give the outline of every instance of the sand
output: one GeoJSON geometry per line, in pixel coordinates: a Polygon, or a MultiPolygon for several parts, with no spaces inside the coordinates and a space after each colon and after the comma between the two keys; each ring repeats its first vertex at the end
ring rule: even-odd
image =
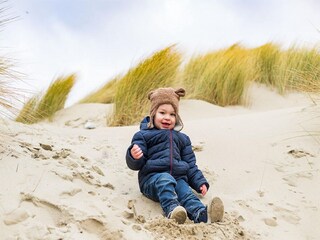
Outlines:
{"type": "Polygon", "coordinates": [[[319,132],[319,107],[306,95],[294,93],[282,96],[262,86],[253,86],[248,93],[248,105],[222,108],[199,100],[182,100],[180,110],[185,127],[182,131],[190,136],[197,158],[198,165],[212,186],[205,197],[199,196],[204,203],[209,205],[211,199],[217,195],[223,200],[225,208],[224,220],[219,223],[195,224],[190,221],[180,225],[163,217],[160,205],[144,197],[139,191],[136,172],[127,168],[125,161],[125,153],[133,135],[138,129],[138,125],[126,127],[106,127],[106,119],[113,105],[97,104],[87,104],[77,105],[64,109],[57,113],[51,122],[47,121],[32,125],[25,125],[8,120],[0,120],[0,229],[1,239],[84,239],[88,240],[101,239],[259,239],[320,239],[320,193],[320,138],[312,133],[319,132]]]}

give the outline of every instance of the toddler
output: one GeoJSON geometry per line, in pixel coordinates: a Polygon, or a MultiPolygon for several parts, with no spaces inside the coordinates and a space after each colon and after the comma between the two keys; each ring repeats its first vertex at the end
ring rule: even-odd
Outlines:
{"type": "MultiPolygon", "coordinates": [[[[208,213],[207,208],[200,200],[192,190],[193,189],[204,196],[207,192],[209,188],[209,184],[201,171],[196,164],[196,160],[189,137],[181,131],[183,124],[179,114],[179,99],[185,95],[185,90],[182,88],[176,90],[172,88],[159,88],[148,93],[148,98],[151,102],[150,115],[144,118],[140,125],[140,131],[134,134],[132,142],[127,151],[126,158],[126,162],[129,168],[133,170],[139,170],[138,176],[140,191],[149,199],[159,202],[163,210],[166,217],[176,220],[180,224],[184,223],[187,217],[196,223],[202,222],[206,223],[208,219],[208,213]]],[[[224,210],[222,202],[219,198],[214,198],[211,204],[211,221],[221,221],[223,216],[224,210]]]]}

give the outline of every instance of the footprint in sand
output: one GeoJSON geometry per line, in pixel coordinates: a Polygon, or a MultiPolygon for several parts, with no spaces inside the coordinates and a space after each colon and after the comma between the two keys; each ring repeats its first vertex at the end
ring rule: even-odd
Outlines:
{"type": "MultiPolygon", "coordinates": [[[[135,201],[137,200],[129,200],[127,206],[128,210],[125,210],[122,214],[123,217],[127,220],[134,220],[138,223],[145,223],[146,221],[144,216],[140,215],[138,215],[135,206],[135,201]]],[[[128,222],[124,221],[122,221],[126,224],[128,222]]]]}
{"type": "Polygon", "coordinates": [[[290,177],[285,177],[281,178],[290,186],[293,187],[297,187],[296,179],[293,179],[295,178],[288,176],[290,177]]]}
{"type": "Polygon", "coordinates": [[[87,218],[87,219],[80,221],[79,222],[80,228],[90,233],[95,234],[99,236],[99,239],[108,239],[113,240],[122,239],[122,234],[119,230],[117,231],[111,231],[107,228],[106,224],[102,222],[102,221],[95,218],[87,218]]]}
{"type": "Polygon", "coordinates": [[[277,166],[276,165],[275,170],[282,173],[285,172],[285,166],[277,166]]]}
{"type": "MultiPolygon", "coordinates": [[[[66,225],[69,221],[70,217],[70,214],[65,210],[67,209],[62,209],[60,206],[43,199],[41,199],[31,194],[27,193],[21,193],[21,198],[22,202],[31,203],[35,206],[38,207],[36,211],[42,210],[46,212],[47,213],[49,213],[52,218],[54,225],[58,226],[62,226],[66,225]]],[[[52,222],[48,222],[49,225],[52,222]]]]}
{"type": "Polygon", "coordinates": [[[11,225],[19,223],[24,221],[29,218],[29,215],[27,211],[21,208],[18,208],[13,211],[4,215],[4,223],[7,225],[11,225]]]}
{"type": "Polygon", "coordinates": [[[269,226],[274,227],[276,227],[278,225],[276,220],[278,219],[275,217],[271,218],[267,218],[263,219],[264,223],[269,226]]]}
{"type": "Polygon", "coordinates": [[[295,225],[299,224],[299,223],[301,219],[297,214],[295,211],[292,211],[282,207],[274,206],[274,211],[278,214],[279,218],[280,218],[289,223],[295,225]]]}
{"type": "Polygon", "coordinates": [[[240,207],[241,207],[249,211],[254,214],[257,214],[261,212],[261,210],[259,210],[255,209],[243,200],[236,200],[236,201],[240,207]]]}
{"type": "Polygon", "coordinates": [[[40,223],[36,224],[38,225],[33,225],[29,227],[25,230],[25,232],[19,234],[19,236],[17,236],[13,239],[49,239],[49,235],[50,235],[50,239],[59,239],[59,237],[51,235],[51,231],[48,230],[48,227],[40,223]]]}
{"type": "Polygon", "coordinates": [[[313,179],[313,174],[311,172],[305,171],[307,172],[300,172],[288,175],[288,176],[282,178],[288,185],[293,187],[297,187],[297,185],[298,179],[303,178],[311,180],[313,179]]]}
{"type": "MultiPolygon", "coordinates": [[[[97,235],[99,239],[108,239],[113,240],[122,239],[122,235],[120,231],[113,231],[109,230],[106,224],[101,220],[97,218],[91,217],[79,220],[75,217],[76,216],[72,213],[73,209],[68,209],[63,206],[57,205],[48,201],[44,199],[41,199],[31,194],[23,193],[22,192],[21,197],[22,202],[28,203],[28,202],[36,206],[35,212],[44,211],[51,216],[52,222],[43,222],[44,226],[50,225],[54,225],[56,227],[60,229],[62,227],[67,226],[71,224],[77,224],[80,230],[81,231],[85,231],[97,235]]],[[[25,214],[18,214],[16,219],[21,219],[25,214]]],[[[44,237],[39,238],[27,238],[30,239],[44,239],[44,237]]],[[[45,232],[41,235],[45,236],[47,233],[45,232]]],[[[77,216],[80,216],[77,210],[77,216]]]]}

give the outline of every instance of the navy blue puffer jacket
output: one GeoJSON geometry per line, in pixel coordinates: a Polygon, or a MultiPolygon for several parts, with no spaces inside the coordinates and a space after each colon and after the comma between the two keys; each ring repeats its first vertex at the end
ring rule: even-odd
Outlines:
{"type": "Polygon", "coordinates": [[[166,172],[171,174],[176,180],[183,179],[196,191],[200,193],[200,188],[204,183],[209,190],[209,184],[197,166],[195,155],[192,149],[191,142],[188,136],[183,133],[174,130],[170,130],[153,128],[148,128],[149,116],[143,119],[140,125],[140,131],[133,136],[132,142],[127,151],[126,158],[126,162],[129,168],[133,170],[139,170],[138,177],[140,189],[141,190],[143,185],[147,179],[156,173],[166,172]],[[137,144],[141,149],[143,153],[143,157],[138,160],[134,159],[131,154],[130,151],[134,144],[137,144]]]}

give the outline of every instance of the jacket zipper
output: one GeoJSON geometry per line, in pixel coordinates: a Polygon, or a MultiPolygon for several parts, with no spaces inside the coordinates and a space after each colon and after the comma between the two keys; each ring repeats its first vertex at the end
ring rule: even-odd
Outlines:
{"type": "Polygon", "coordinates": [[[173,156],[173,143],[172,134],[172,130],[170,130],[170,175],[172,175],[173,156]]]}

